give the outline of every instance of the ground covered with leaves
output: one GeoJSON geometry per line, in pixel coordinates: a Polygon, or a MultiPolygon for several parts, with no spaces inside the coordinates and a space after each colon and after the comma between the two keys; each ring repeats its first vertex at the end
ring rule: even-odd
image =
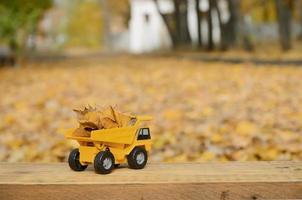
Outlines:
{"type": "Polygon", "coordinates": [[[106,58],[74,59],[57,62],[34,63],[24,68],[0,68],[0,161],[8,161],[53,162],[66,160],[70,150],[78,145],[74,141],[65,140],[59,129],[78,126],[76,117],[72,109],[77,108],[82,108],[86,105],[118,105],[123,111],[135,114],[148,114],[154,117],[151,127],[154,141],[153,150],[150,156],[153,161],[175,162],[179,161],[242,160],[302,160],[302,68],[287,66],[256,66],[252,64],[242,64],[206,63],[174,58],[113,56],[106,58]]]}

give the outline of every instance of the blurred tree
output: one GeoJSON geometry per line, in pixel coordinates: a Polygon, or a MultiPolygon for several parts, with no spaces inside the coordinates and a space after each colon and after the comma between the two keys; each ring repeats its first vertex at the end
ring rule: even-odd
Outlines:
{"type": "Polygon", "coordinates": [[[120,29],[125,29],[128,27],[128,23],[130,19],[130,5],[129,0],[99,0],[100,2],[102,16],[103,22],[103,37],[104,45],[109,51],[112,50],[112,45],[113,47],[112,40],[113,40],[112,35],[114,31],[111,29],[120,29]]]}
{"type": "Polygon", "coordinates": [[[302,40],[302,1],[300,0],[298,0],[296,1],[298,13],[298,20],[300,24],[300,33],[298,37],[299,40],[302,40]]]}
{"type": "Polygon", "coordinates": [[[218,5],[219,0],[211,0],[214,8],[217,12],[220,28],[220,50],[226,50],[232,47],[242,44],[244,49],[251,52],[254,48],[252,41],[253,33],[252,34],[251,12],[254,6],[256,1],[250,1],[230,0],[226,0],[227,4],[227,8],[229,15],[228,21],[224,22],[222,20],[221,11],[218,5]]]}
{"type": "Polygon", "coordinates": [[[240,3],[240,0],[227,0],[230,14],[230,18],[225,27],[224,35],[226,43],[227,46],[234,45],[236,44],[238,40],[239,24],[240,3]]]}
{"type": "MultiPolygon", "coordinates": [[[[237,45],[239,38],[238,40],[240,30],[239,26],[240,20],[240,1],[238,0],[226,0],[227,6],[226,8],[230,16],[228,20],[229,21],[223,22],[221,12],[222,12],[220,7],[219,6],[219,0],[209,0],[211,9],[216,11],[219,23],[220,29],[220,50],[227,50],[229,47],[237,45]]],[[[210,50],[212,45],[213,47],[213,41],[208,41],[211,43],[207,46],[210,46],[210,50]]],[[[212,25],[210,25],[209,28],[213,29],[212,25]]],[[[209,32],[209,36],[213,35],[209,32]]]]}
{"type": "Polygon", "coordinates": [[[73,47],[84,47],[95,48],[100,47],[102,40],[100,37],[102,34],[103,21],[98,2],[96,1],[79,1],[71,8],[67,25],[67,30],[68,40],[67,45],[73,47]]]}
{"type": "Polygon", "coordinates": [[[219,23],[220,31],[220,49],[222,50],[226,50],[226,45],[225,38],[223,37],[225,30],[224,23],[223,25],[221,13],[218,5],[218,1],[216,0],[214,2],[214,8],[216,9],[219,23]]]}
{"type": "Polygon", "coordinates": [[[198,48],[202,48],[202,36],[201,27],[202,17],[202,13],[200,9],[200,0],[195,0],[195,7],[197,18],[197,28],[198,32],[197,30],[198,38],[198,45],[197,43],[198,48]]]}
{"type": "Polygon", "coordinates": [[[186,0],[173,0],[174,10],[173,14],[165,14],[161,12],[159,4],[157,0],[154,0],[157,9],[159,13],[162,17],[165,23],[171,38],[173,46],[176,47],[182,47],[186,46],[191,45],[191,38],[189,33],[188,22],[188,1],[186,0]]]}
{"type": "Polygon", "coordinates": [[[279,29],[279,34],[281,45],[283,50],[289,50],[291,47],[291,30],[292,12],[294,0],[276,0],[276,9],[278,21],[279,29]]]}
{"type": "Polygon", "coordinates": [[[263,15],[262,18],[263,16],[263,21],[269,21],[269,1],[267,0],[261,0],[261,2],[263,6],[263,15]]]}
{"type": "Polygon", "coordinates": [[[276,18],[275,0],[256,0],[252,1],[246,1],[246,3],[244,4],[248,5],[250,14],[252,18],[255,23],[268,23],[275,22],[276,18]]]}
{"type": "Polygon", "coordinates": [[[103,42],[105,47],[109,50],[111,50],[110,33],[111,35],[110,26],[110,12],[108,2],[108,0],[100,0],[101,10],[103,21],[103,42]]]}
{"type": "Polygon", "coordinates": [[[213,11],[216,0],[209,0],[209,8],[207,12],[207,17],[208,33],[208,41],[207,50],[210,51],[214,49],[213,36],[213,26],[212,11],[213,11]]]}
{"type": "Polygon", "coordinates": [[[239,0],[226,0],[228,7],[227,5],[227,10],[229,13],[229,20],[225,22],[222,21],[221,11],[218,5],[219,1],[215,0],[214,3],[214,7],[217,11],[220,28],[220,39],[221,37],[220,44],[220,49],[222,50],[226,50],[230,47],[236,45],[238,41],[239,23],[239,19],[240,7],[239,0]]]}
{"type": "MultiPolygon", "coordinates": [[[[123,21],[124,26],[128,27],[128,23],[130,19],[130,5],[129,1],[131,0],[107,0],[108,2],[108,10],[110,10],[111,14],[111,16],[117,17],[122,19],[123,21]]],[[[105,0],[100,0],[103,1],[105,0]]]]}
{"type": "Polygon", "coordinates": [[[191,40],[189,32],[188,23],[188,17],[187,19],[188,13],[188,1],[186,0],[173,0],[174,5],[175,9],[174,15],[175,19],[176,28],[177,38],[176,36],[177,45],[184,46],[189,45],[191,44],[191,40]]]}
{"type": "Polygon", "coordinates": [[[242,1],[240,2],[239,21],[239,33],[240,39],[242,42],[244,50],[248,51],[252,51],[254,50],[253,39],[254,35],[253,30],[253,22],[252,13],[253,9],[257,6],[258,1],[242,1]]]}
{"type": "Polygon", "coordinates": [[[156,7],[156,8],[158,12],[161,16],[164,22],[169,34],[172,41],[172,45],[175,47],[177,42],[176,38],[177,36],[175,30],[175,23],[173,19],[173,15],[171,14],[166,14],[161,12],[160,6],[158,2],[158,0],[154,0],[156,7]]]}
{"type": "Polygon", "coordinates": [[[29,1],[25,0],[0,0],[0,37],[3,42],[7,43],[13,55],[17,60],[17,65],[24,56],[26,48],[26,44],[27,40],[30,35],[35,33],[37,29],[38,23],[42,17],[45,11],[52,6],[52,0],[33,0],[29,1]]]}

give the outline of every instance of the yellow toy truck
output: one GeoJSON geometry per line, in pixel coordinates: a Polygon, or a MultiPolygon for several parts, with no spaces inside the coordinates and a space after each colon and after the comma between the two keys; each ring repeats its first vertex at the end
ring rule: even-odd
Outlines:
{"type": "Polygon", "coordinates": [[[70,168],[75,171],[82,171],[86,169],[89,164],[93,163],[96,173],[107,174],[111,172],[114,167],[127,162],[129,167],[133,169],[141,169],[145,167],[148,157],[148,152],[150,151],[152,142],[149,128],[141,125],[144,121],[149,121],[153,118],[149,116],[137,116],[132,124],[126,127],[106,129],[96,130],[91,131],[91,137],[81,137],[73,136],[74,129],[67,130],[65,133],[65,138],[75,140],[79,143],[80,147],[71,151],[68,160],[70,168]]]}

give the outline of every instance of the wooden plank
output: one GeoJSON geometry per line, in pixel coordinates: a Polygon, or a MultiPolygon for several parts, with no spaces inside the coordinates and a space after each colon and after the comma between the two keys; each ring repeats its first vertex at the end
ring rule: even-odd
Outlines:
{"type": "Polygon", "coordinates": [[[103,175],[95,174],[92,167],[83,172],[75,172],[71,171],[66,163],[46,164],[18,163],[0,163],[0,199],[8,200],[13,199],[92,199],[185,199],[302,199],[302,162],[294,162],[286,161],[284,162],[227,162],[223,163],[213,162],[203,163],[149,164],[144,170],[132,170],[124,167],[114,170],[110,175],[103,175]]]}

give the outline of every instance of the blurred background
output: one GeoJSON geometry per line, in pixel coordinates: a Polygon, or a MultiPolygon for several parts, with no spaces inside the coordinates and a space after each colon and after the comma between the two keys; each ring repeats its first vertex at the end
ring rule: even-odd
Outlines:
{"type": "Polygon", "coordinates": [[[78,146],[75,142],[64,139],[61,129],[79,126],[73,108],[82,108],[88,104],[97,106],[112,105],[119,105],[121,110],[135,114],[148,114],[154,117],[151,128],[154,145],[150,156],[152,161],[168,162],[201,161],[266,160],[302,160],[302,0],[90,0],[0,0],[0,161],[13,162],[52,162],[65,161],[71,149],[78,146]]]}

